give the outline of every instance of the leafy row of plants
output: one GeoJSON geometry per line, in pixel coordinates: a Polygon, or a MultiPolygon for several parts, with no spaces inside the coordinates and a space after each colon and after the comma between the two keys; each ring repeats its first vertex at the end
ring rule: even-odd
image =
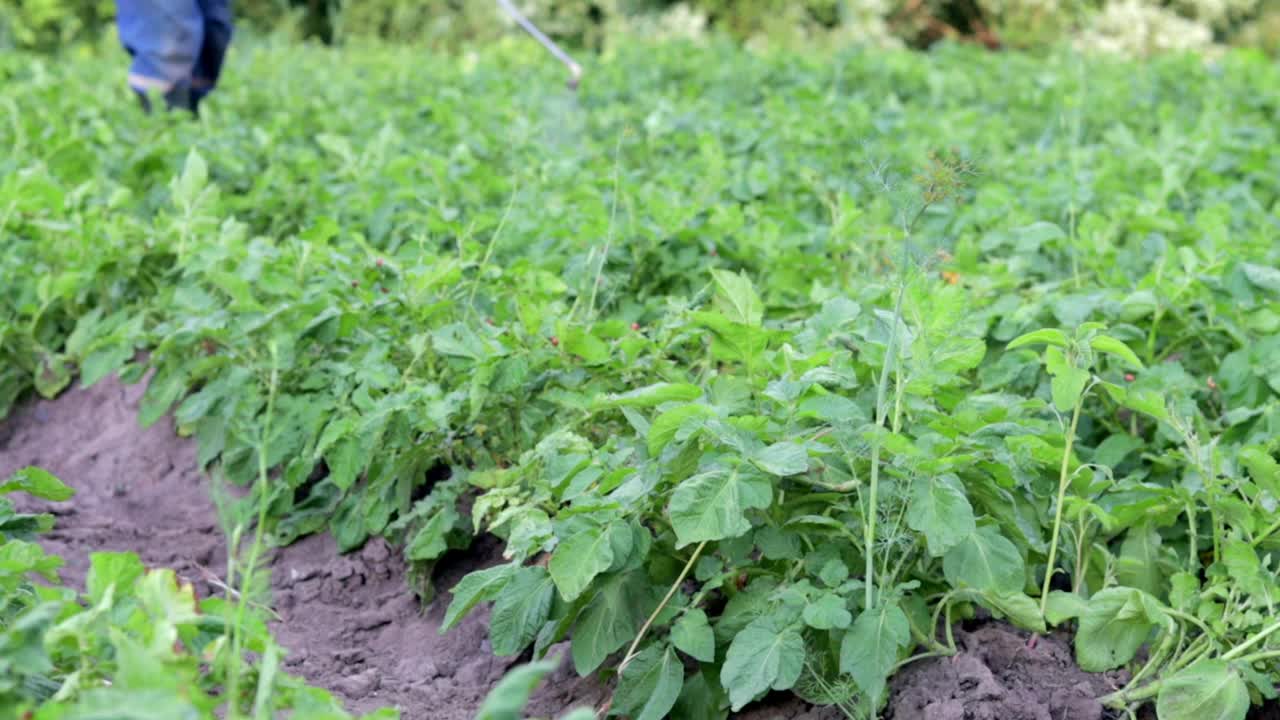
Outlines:
{"type": "Polygon", "coordinates": [[[0,409],[33,386],[45,395],[119,371],[128,382],[149,376],[141,422],[169,413],[199,442],[201,464],[251,490],[241,506],[279,544],[327,528],[345,551],[378,534],[402,542],[428,594],[431,565],[481,530],[502,536],[510,563],[468,577],[453,593],[449,622],[492,600],[492,648],[505,656],[570,638],[577,670],[620,672],[615,715],[718,717],[776,689],[867,715],[883,702],[886,678],[915,656],[954,653],[949,623],[979,606],[1035,632],[1074,625],[1079,664],[1092,671],[1133,664],[1134,682],[1106,700],[1121,708],[1156,699],[1162,717],[1182,719],[1197,702],[1221,703],[1235,717],[1273,692],[1277,639],[1269,622],[1275,582],[1278,293],[1275,67],[1243,54],[1211,67],[1186,57],[1137,66],[1063,56],[1041,61],[948,48],[934,55],[757,56],[724,47],[638,46],[601,61],[579,99],[562,98],[534,51],[508,47],[428,64],[395,48],[343,53],[265,44],[243,52],[205,122],[136,118],[93,61],[0,60],[12,121],[0,127],[0,232],[9,251],[1,260],[0,409]]]}

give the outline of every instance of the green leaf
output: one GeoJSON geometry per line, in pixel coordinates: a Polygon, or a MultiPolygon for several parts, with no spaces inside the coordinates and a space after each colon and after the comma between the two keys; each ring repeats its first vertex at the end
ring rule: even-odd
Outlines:
{"type": "Polygon", "coordinates": [[[677,537],[677,549],[696,542],[718,540],[741,536],[752,528],[744,513],[750,508],[764,509],[770,505],[773,490],[767,479],[742,473],[739,469],[728,470],[717,468],[690,478],[681,483],[672,494],[669,509],[670,520],[677,537]]]}
{"type": "Polygon", "coordinates": [[[506,656],[519,653],[535,638],[542,625],[546,622],[554,597],[555,587],[545,569],[537,565],[517,569],[498,595],[491,614],[490,631],[491,645],[495,655],[506,656]]]}
{"type": "Polygon", "coordinates": [[[794,686],[802,671],[805,657],[804,639],[797,630],[777,616],[769,615],[755,620],[736,635],[730,645],[720,676],[722,686],[728,691],[732,708],[735,712],[769,689],[786,690],[794,686]]]}
{"type": "Polygon", "coordinates": [[[783,477],[800,474],[808,470],[808,456],[804,447],[794,442],[786,441],[773,444],[753,454],[751,460],[755,465],[765,472],[779,477],[783,477]]]}
{"type": "Polygon", "coordinates": [[[1168,413],[1165,396],[1156,390],[1145,388],[1129,388],[1122,398],[1118,402],[1125,407],[1145,414],[1159,420],[1168,420],[1168,413]]]}
{"type": "Polygon", "coordinates": [[[1231,665],[1221,660],[1200,660],[1162,681],[1156,703],[1157,714],[1160,720],[1244,720],[1248,715],[1251,703],[1246,683],[1231,665]]]}
{"type": "Polygon", "coordinates": [[[597,575],[609,569],[614,560],[614,553],[607,533],[600,527],[591,527],[576,534],[560,544],[554,552],[548,565],[551,577],[565,602],[574,601],[590,584],[597,575]]]}
{"type": "Polygon", "coordinates": [[[1085,389],[1091,377],[1090,373],[1083,369],[1067,366],[1053,376],[1051,384],[1053,403],[1060,412],[1067,412],[1072,411],[1085,389]]]}
{"type": "Polygon", "coordinates": [[[1152,618],[1149,605],[1144,599],[1142,591],[1131,588],[1107,588],[1094,595],[1080,619],[1076,642],[1077,663],[1087,672],[1103,672],[1120,666],[1130,661],[1149,636],[1157,621],[1152,618]]]}
{"type": "Polygon", "coordinates": [[[1149,521],[1140,526],[1129,529],[1121,546],[1119,557],[1116,563],[1116,577],[1119,584],[1137,588],[1156,596],[1163,596],[1163,588],[1166,578],[1165,571],[1160,567],[1159,558],[1162,539],[1154,524],[1149,521]]]}
{"type": "Polygon", "coordinates": [[[450,549],[448,536],[460,518],[454,505],[446,504],[433,514],[425,524],[416,532],[406,548],[406,558],[415,561],[423,561],[437,559],[450,549]]]}
{"type": "Polygon", "coordinates": [[[704,611],[699,608],[693,608],[682,615],[672,628],[671,639],[676,648],[696,659],[703,662],[713,662],[715,658],[715,638],[704,611]]]}
{"type": "Polygon", "coordinates": [[[1243,263],[1241,267],[1249,282],[1260,289],[1266,290],[1276,294],[1280,294],[1280,269],[1271,266],[1248,263],[1243,263]]]}
{"type": "Polygon", "coordinates": [[[834,588],[842,584],[849,577],[849,570],[843,561],[837,558],[833,558],[824,562],[818,574],[819,577],[826,586],[834,588]]]}
{"type": "Polygon", "coordinates": [[[102,600],[111,586],[115,587],[116,596],[121,596],[133,592],[134,584],[147,571],[137,554],[126,552],[95,552],[90,555],[90,568],[86,577],[86,590],[91,604],[96,605],[102,600]]]}
{"type": "Polygon", "coordinates": [[[180,206],[193,204],[207,185],[208,181],[208,169],[207,164],[199,152],[192,148],[186,158],[182,174],[175,179],[172,190],[175,202],[180,206]]]}
{"type": "Polygon", "coordinates": [[[589,365],[597,365],[605,363],[610,359],[610,350],[609,345],[585,329],[562,322],[558,328],[560,343],[563,350],[567,352],[580,357],[589,365]]]}
{"type": "Polygon", "coordinates": [[[1026,581],[1023,561],[1015,546],[994,527],[985,525],[980,527],[946,553],[943,559],[943,571],[948,582],[957,587],[970,587],[978,590],[1000,594],[1013,594],[1021,591],[1026,581]]]}
{"type": "Polygon", "coordinates": [[[1088,602],[1078,594],[1057,590],[1049,592],[1045,616],[1051,626],[1057,626],[1070,619],[1078,618],[1084,614],[1088,607],[1088,602]]]}
{"type": "Polygon", "coordinates": [[[833,593],[823,593],[804,607],[802,616],[806,625],[819,630],[842,629],[848,628],[853,619],[842,597],[833,593]]]}
{"type": "Polygon", "coordinates": [[[1043,633],[1047,630],[1044,619],[1040,613],[1038,603],[1024,593],[1000,594],[987,592],[982,594],[981,599],[982,604],[1006,618],[1014,625],[1025,630],[1038,633],[1043,633]]]}
{"type": "Polygon", "coordinates": [[[711,272],[717,288],[717,306],[731,321],[755,327],[761,326],[763,315],[763,306],[750,281],[744,274],[734,274],[714,268],[711,272]]]}
{"type": "Polygon", "coordinates": [[[1271,493],[1276,499],[1280,499],[1280,466],[1274,458],[1259,446],[1247,446],[1238,453],[1238,459],[1247,469],[1251,478],[1261,488],[1271,493]]]}
{"type": "Polygon", "coordinates": [[[596,408],[609,408],[630,407],[637,408],[651,407],[674,401],[686,402],[696,400],[702,396],[702,390],[694,385],[686,383],[663,383],[654,384],[619,394],[605,396],[596,400],[592,406],[596,408]]]}
{"type": "Polygon", "coordinates": [[[666,717],[676,702],[683,686],[684,668],[674,651],[654,643],[637,655],[622,672],[613,699],[610,715],[626,715],[633,720],[661,720],[666,717]]]}
{"type": "Polygon", "coordinates": [[[7,481],[0,485],[0,494],[16,492],[23,492],[41,499],[57,502],[62,502],[68,500],[75,494],[73,490],[52,474],[42,469],[35,467],[26,467],[11,475],[7,481]]]}
{"type": "Polygon", "coordinates": [[[976,531],[976,523],[972,507],[958,478],[953,473],[933,477],[923,476],[916,479],[912,485],[907,523],[910,528],[925,535],[930,555],[938,558],[976,531]]]}
{"type": "Polygon", "coordinates": [[[1064,349],[1068,344],[1068,339],[1065,333],[1057,329],[1040,329],[1020,336],[1008,343],[1007,349],[1011,350],[1034,344],[1046,344],[1064,349]]]}
{"type": "Polygon", "coordinates": [[[476,716],[476,720],[522,720],[523,712],[533,692],[547,675],[558,667],[561,658],[556,657],[518,666],[506,674],[486,697],[476,716]]]}
{"type": "Polygon", "coordinates": [[[863,693],[873,698],[880,698],[885,690],[888,677],[898,660],[901,649],[910,642],[910,626],[907,617],[897,603],[887,603],[867,610],[860,614],[843,638],[840,655],[840,672],[850,675],[863,693]]]}
{"type": "Polygon", "coordinates": [[[1144,365],[1137,356],[1126,344],[1119,340],[1105,335],[1098,335],[1091,339],[1090,344],[1094,350],[1117,357],[1135,369],[1144,369],[1144,365]]]}
{"type": "Polygon", "coordinates": [[[638,629],[635,617],[638,604],[645,596],[647,588],[643,583],[643,573],[629,573],[624,575],[607,576],[600,584],[599,589],[583,611],[573,631],[571,648],[575,669],[580,676],[586,676],[599,667],[610,654],[620,649],[633,639],[638,629]]]}
{"type": "Polygon", "coordinates": [[[701,404],[690,404],[673,408],[662,413],[655,419],[650,427],[647,439],[648,453],[656,458],[666,446],[672,441],[682,425],[687,421],[696,418],[706,419],[715,416],[715,412],[711,407],[701,404]]]}

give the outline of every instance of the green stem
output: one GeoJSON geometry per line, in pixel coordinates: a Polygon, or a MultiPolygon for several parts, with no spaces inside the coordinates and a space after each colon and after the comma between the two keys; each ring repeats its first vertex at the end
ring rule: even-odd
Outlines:
{"type": "Polygon", "coordinates": [[[240,667],[243,660],[243,641],[245,616],[250,594],[252,590],[253,574],[258,565],[263,545],[262,541],[269,503],[267,497],[268,471],[266,460],[278,383],[278,349],[274,342],[270,346],[273,361],[266,410],[258,453],[257,502],[257,522],[245,570],[242,574],[241,585],[234,623],[231,629],[232,651],[230,659],[229,698],[229,717],[233,719],[239,717],[239,691],[240,667]]]}
{"type": "Polygon", "coordinates": [[[1252,654],[1238,658],[1237,662],[1245,664],[1250,664],[1265,660],[1280,658],[1280,650],[1272,650],[1252,654]]]}
{"type": "Polygon", "coordinates": [[[1241,655],[1244,651],[1262,641],[1275,632],[1280,629],[1280,620],[1276,622],[1260,631],[1222,656],[1222,660],[1230,660],[1241,655]]]}
{"type": "Polygon", "coordinates": [[[1040,610],[1042,617],[1046,612],[1050,585],[1054,572],[1058,542],[1064,506],[1066,492],[1069,485],[1069,463],[1083,402],[1084,394],[1077,398],[1066,439],[1060,471],[1059,483],[1054,523],[1045,576],[1043,583],[1040,610]]]}
{"type": "Polygon", "coordinates": [[[649,616],[632,643],[619,666],[618,671],[620,675],[629,663],[635,657],[637,649],[652,624],[674,595],[692,568],[708,541],[703,541],[697,546],[678,577],[672,584],[664,598],[649,616]]]}
{"type": "Polygon", "coordinates": [[[1280,519],[1279,519],[1271,525],[1256,538],[1252,542],[1252,546],[1256,548],[1257,547],[1280,529],[1280,519]]]}

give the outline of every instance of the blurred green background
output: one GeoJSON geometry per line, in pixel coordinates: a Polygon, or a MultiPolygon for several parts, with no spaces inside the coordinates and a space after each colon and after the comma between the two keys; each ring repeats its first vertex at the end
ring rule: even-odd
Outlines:
{"type": "MultiPolygon", "coordinates": [[[[1081,49],[1143,55],[1164,51],[1213,51],[1233,45],[1255,47],[1274,54],[1280,47],[1280,0],[519,0],[521,8],[550,35],[572,46],[600,50],[618,35],[689,38],[727,36],[756,45],[772,46],[863,43],[872,45],[922,47],[947,38],[1000,47],[1034,49],[1069,44],[1081,49]]],[[[233,0],[233,8],[243,28],[338,44],[368,38],[452,48],[491,40],[513,28],[491,0],[233,0]]],[[[101,41],[113,32],[114,0],[0,0],[0,48],[54,51],[77,43],[101,41]]]]}

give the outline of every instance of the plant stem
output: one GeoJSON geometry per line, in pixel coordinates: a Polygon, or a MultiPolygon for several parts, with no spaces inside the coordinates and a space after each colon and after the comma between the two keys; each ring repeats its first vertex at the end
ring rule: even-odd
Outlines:
{"type": "Polygon", "coordinates": [[[614,188],[610,218],[602,256],[597,266],[597,271],[592,284],[588,312],[588,321],[594,320],[597,293],[601,280],[604,267],[607,261],[613,237],[620,186],[619,170],[620,166],[620,154],[622,139],[620,134],[615,151],[614,188]]]}
{"type": "Polygon", "coordinates": [[[635,656],[638,647],[652,624],[674,595],[692,568],[708,541],[703,541],[697,546],[678,577],[673,583],[663,599],[650,615],[640,630],[624,657],[618,668],[619,675],[635,656]]]}
{"type": "Polygon", "coordinates": [[[480,265],[477,270],[468,298],[467,305],[468,312],[474,312],[474,299],[484,272],[491,258],[497,240],[505,226],[519,191],[518,182],[516,188],[514,189],[498,225],[488,243],[480,265]]]}
{"type": "MultiPolygon", "coordinates": [[[[248,559],[243,573],[234,623],[231,629],[232,651],[230,659],[229,700],[228,716],[233,719],[238,717],[240,666],[243,661],[243,640],[246,609],[252,589],[253,575],[258,565],[262,547],[262,540],[269,502],[267,498],[268,471],[266,460],[278,383],[278,348],[273,341],[270,347],[273,362],[266,409],[258,452],[257,503],[257,521],[248,559]]],[[[229,574],[228,581],[232,580],[229,574]]]]}
{"type": "Polygon", "coordinates": [[[1252,541],[1252,546],[1256,548],[1263,542],[1280,529],[1280,519],[1279,519],[1271,525],[1256,538],[1252,541]]]}
{"type": "Polygon", "coordinates": [[[1040,609],[1041,617],[1046,613],[1049,590],[1055,567],[1057,547],[1062,519],[1066,491],[1069,485],[1069,463],[1083,402],[1084,392],[1077,399],[1073,411],[1071,423],[1066,437],[1062,461],[1061,465],[1053,531],[1047,562],[1045,577],[1043,583],[1040,609]]]}
{"type": "Polygon", "coordinates": [[[1251,637],[1222,656],[1222,660],[1230,660],[1240,655],[1249,648],[1264,640],[1273,633],[1280,629],[1280,621],[1276,621],[1251,637]]]}

